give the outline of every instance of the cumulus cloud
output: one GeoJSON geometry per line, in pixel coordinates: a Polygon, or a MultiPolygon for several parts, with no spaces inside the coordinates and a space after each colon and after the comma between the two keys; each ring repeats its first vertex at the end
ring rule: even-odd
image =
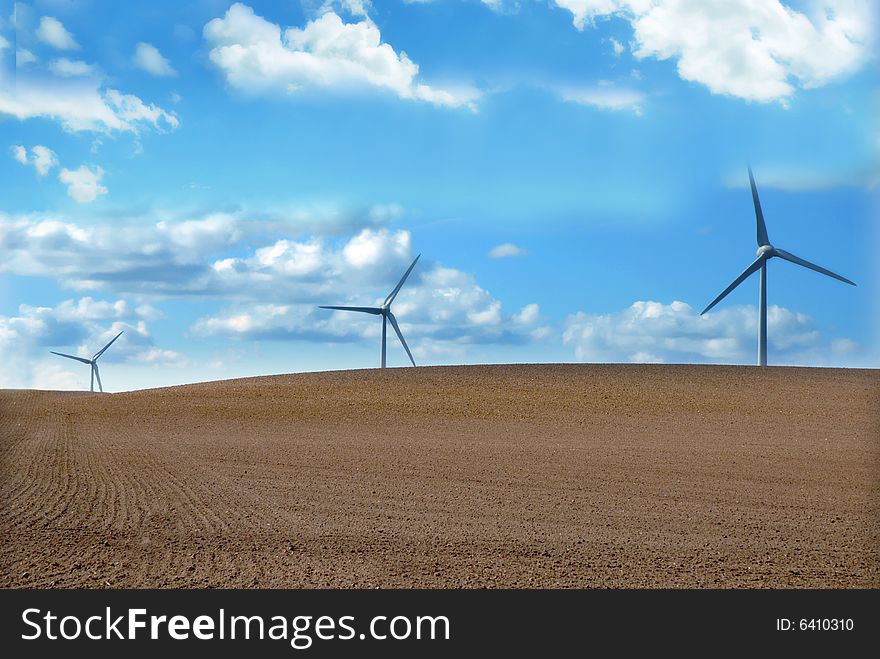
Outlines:
{"type": "MultiPolygon", "coordinates": [[[[303,226],[297,219],[264,221],[246,214],[215,213],[191,219],[162,219],[148,224],[139,219],[121,220],[114,225],[83,225],[54,216],[32,216],[8,217],[0,213],[0,246],[5,256],[0,262],[0,270],[28,276],[43,276],[57,279],[61,285],[69,288],[174,295],[196,294],[221,295],[233,292],[223,288],[227,277],[235,284],[241,283],[242,271],[256,275],[245,283],[252,287],[269,277],[257,277],[264,266],[253,253],[250,257],[230,255],[242,250],[242,239],[258,241],[262,235],[283,232],[303,233],[303,226]]],[[[309,228],[312,223],[329,225],[340,218],[318,215],[302,223],[309,228]]],[[[286,264],[284,259],[276,257],[273,264],[286,264]]],[[[271,246],[283,239],[277,239],[264,246],[271,246]]],[[[264,261],[272,255],[264,253],[264,261]]]]}
{"type": "Polygon", "coordinates": [[[502,258],[520,256],[526,254],[526,250],[512,243],[505,243],[498,245],[491,249],[488,254],[492,258],[502,258]]]}
{"type": "Polygon", "coordinates": [[[24,146],[18,145],[14,145],[11,149],[12,154],[15,159],[23,165],[32,165],[40,176],[45,176],[54,167],[58,165],[58,160],[55,152],[47,147],[38,144],[30,149],[31,154],[29,157],[24,146]]]}
{"type": "Polygon", "coordinates": [[[136,47],[135,53],[133,59],[135,66],[155,76],[163,77],[177,75],[175,71],[168,60],[164,57],[156,47],[149,43],[143,42],[139,42],[136,47]]]}
{"type": "MultiPolygon", "coordinates": [[[[8,257],[0,262],[0,272],[55,278],[62,286],[84,291],[105,290],[119,294],[182,298],[194,296],[224,300],[230,306],[199,321],[192,330],[198,335],[303,340],[350,341],[377,335],[376,324],[352,314],[342,315],[316,309],[318,304],[379,305],[415,257],[410,232],[369,226],[344,236],[302,235],[298,237],[279,237],[279,225],[263,225],[242,215],[216,214],[199,219],[180,221],[163,220],[152,225],[119,223],[112,226],[84,226],[55,219],[15,218],[0,221],[0,248],[8,257]]],[[[395,301],[395,313],[408,328],[407,337],[430,339],[430,344],[451,343],[462,346],[484,343],[517,344],[543,338],[537,304],[507,313],[501,302],[478,284],[472,275],[422,258],[395,301]]]]}
{"type": "Polygon", "coordinates": [[[84,165],[75,170],[62,169],[58,177],[61,182],[68,186],[68,195],[79,203],[90,203],[100,196],[108,193],[108,189],[99,183],[105,171],[99,166],[93,170],[84,165]]]}
{"type": "MultiPolygon", "coordinates": [[[[353,330],[353,324],[344,322],[327,313],[321,313],[315,306],[276,304],[255,304],[251,305],[240,305],[198,320],[191,329],[196,336],[219,336],[239,338],[250,340],[308,340],[341,342],[359,338],[360,334],[353,330]]],[[[361,327],[363,323],[353,323],[361,327]]]]}
{"type": "Polygon", "coordinates": [[[347,23],[336,13],[329,9],[303,27],[285,29],[256,15],[251,7],[238,3],[231,6],[222,18],[215,18],[205,25],[203,34],[210,47],[209,59],[223,74],[232,87],[246,92],[290,94],[309,89],[339,90],[378,89],[389,91],[404,99],[428,102],[438,106],[475,108],[474,102],[479,94],[473,89],[450,90],[433,87],[418,80],[419,68],[404,52],[397,53],[391,45],[382,42],[380,30],[363,11],[360,21],[347,23]]]}
{"type": "Polygon", "coordinates": [[[411,245],[410,233],[406,231],[399,231],[392,234],[388,230],[376,231],[365,229],[349,241],[342,250],[347,262],[356,267],[375,266],[389,260],[400,261],[409,257],[411,245]]]}
{"type": "Polygon", "coordinates": [[[556,5],[572,12],[574,25],[581,31],[600,18],[619,17],[628,21],[633,29],[636,58],[675,59],[680,78],[704,84],[713,92],[761,102],[784,100],[792,95],[797,87],[816,87],[856,71],[871,57],[874,36],[875,10],[867,0],[827,0],[806,5],[807,12],[799,12],[777,0],[758,2],[750,0],[714,0],[703,2],[684,2],[679,0],[555,0],[556,5]]]}
{"type": "MultiPolygon", "coordinates": [[[[750,306],[731,307],[702,316],[688,304],[678,301],[667,304],[650,301],[637,301],[625,310],[613,313],[593,315],[580,312],[567,318],[564,325],[563,342],[573,348],[577,360],[603,362],[699,362],[754,363],[757,341],[757,310],[750,306]]],[[[812,319],[804,314],[774,305],[768,309],[768,341],[775,361],[787,363],[815,363],[832,349],[822,338],[812,319]]]]}
{"type": "Polygon", "coordinates": [[[512,317],[512,321],[516,324],[521,325],[531,325],[538,321],[540,314],[539,304],[532,303],[525,306],[516,314],[512,317]]]}
{"type": "MultiPolygon", "coordinates": [[[[426,346],[458,346],[457,354],[463,354],[470,345],[491,343],[520,344],[533,340],[539,313],[537,305],[528,305],[512,316],[504,313],[501,302],[477,284],[472,276],[459,270],[435,264],[424,264],[428,269],[414,271],[394,302],[394,312],[407,339],[413,349],[424,340],[421,355],[426,356],[426,346]]],[[[236,305],[217,314],[200,319],[193,327],[194,334],[205,336],[222,336],[249,339],[292,340],[328,342],[347,342],[368,339],[380,340],[381,322],[374,316],[318,309],[315,304],[288,304],[266,303],[236,305]]],[[[382,287],[362,287],[352,293],[350,287],[337,285],[327,292],[328,299],[320,300],[324,304],[379,305],[400,274],[398,270],[382,287]]]]}
{"type": "Polygon", "coordinates": [[[83,297],[78,300],[68,299],[53,308],[20,304],[17,315],[0,317],[0,357],[5,365],[0,378],[0,386],[58,389],[79,389],[88,383],[88,369],[83,373],[47,352],[51,349],[88,358],[122,330],[124,334],[101,359],[106,362],[160,363],[166,365],[183,365],[187,359],[178,352],[156,348],[146,321],[161,317],[161,312],[148,305],[135,306],[123,299],[112,301],[83,297]]]}
{"type": "Polygon", "coordinates": [[[0,248],[5,256],[0,262],[0,272],[56,278],[62,286],[79,290],[111,290],[115,292],[174,296],[189,295],[244,297],[270,300],[284,294],[289,299],[317,299],[331,282],[351,281],[368,285],[389,280],[410,262],[410,233],[377,227],[372,208],[351,212],[329,209],[312,211],[294,210],[273,217],[264,213],[214,213],[194,218],[171,217],[148,223],[141,218],[120,219],[113,225],[84,225],[56,216],[25,215],[10,218],[0,213],[0,248]]]}
{"type": "Polygon", "coordinates": [[[256,249],[249,255],[216,259],[210,265],[209,274],[203,279],[205,290],[224,293],[228,295],[275,299],[282,290],[287,300],[317,300],[323,296],[350,294],[346,287],[373,286],[388,282],[406,268],[411,260],[411,238],[408,231],[390,231],[386,229],[364,229],[338,246],[316,236],[298,240],[281,238],[256,249]]]}
{"type": "Polygon", "coordinates": [[[43,16],[40,20],[39,25],[36,31],[36,35],[39,40],[59,50],[78,50],[80,47],[72,35],[67,30],[62,23],[53,17],[43,16]]]}

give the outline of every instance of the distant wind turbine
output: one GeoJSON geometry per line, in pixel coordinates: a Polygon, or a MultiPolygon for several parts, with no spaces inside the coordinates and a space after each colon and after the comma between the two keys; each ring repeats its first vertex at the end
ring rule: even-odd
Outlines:
{"type": "Polygon", "coordinates": [[[386,342],[387,322],[390,322],[409,358],[413,366],[416,365],[409,349],[390,307],[420,257],[418,255],[380,307],[331,306],[320,306],[319,308],[326,309],[359,312],[383,316],[381,355],[381,368],[386,368],[386,342]]]}
{"type": "Polygon", "coordinates": [[[757,223],[757,257],[748,268],[721,293],[702,311],[701,315],[705,314],[717,304],[740,284],[756,271],[760,270],[759,317],[758,354],[758,366],[767,366],[767,262],[775,256],[836,279],[845,283],[855,286],[854,282],[770,244],[754,178],[750,166],[748,170],[757,223]]]}
{"type": "Polygon", "coordinates": [[[121,335],[124,332],[122,331],[89,359],[82,358],[77,356],[51,351],[50,352],[54,354],[91,365],[91,378],[90,391],[93,392],[95,380],[97,378],[100,393],[103,393],[102,385],[97,364],[98,359],[121,335]]]}

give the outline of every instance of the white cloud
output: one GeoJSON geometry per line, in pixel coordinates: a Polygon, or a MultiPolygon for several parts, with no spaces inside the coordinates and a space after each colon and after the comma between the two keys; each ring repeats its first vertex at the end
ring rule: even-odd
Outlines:
{"type": "Polygon", "coordinates": [[[615,55],[619,55],[623,52],[625,48],[620,42],[613,38],[611,38],[610,40],[615,55]]]}
{"type": "MultiPolygon", "coordinates": [[[[0,249],[7,257],[0,262],[0,272],[55,278],[61,286],[82,290],[107,290],[122,294],[145,294],[191,300],[194,296],[226,300],[230,307],[202,319],[193,328],[194,334],[259,339],[326,341],[352,341],[377,337],[381,328],[369,318],[316,309],[319,304],[379,305],[415,257],[409,231],[366,227],[341,237],[313,235],[298,238],[278,236],[291,231],[296,224],[265,224],[244,215],[214,214],[198,220],[177,221],[163,220],[153,224],[116,222],[112,225],[84,226],[55,219],[27,217],[4,220],[0,214],[0,249]]],[[[549,332],[537,325],[540,319],[539,307],[532,303],[511,314],[469,274],[422,258],[396,299],[393,308],[408,338],[418,339],[422,346],[458,346],[463,351],[475,344],[520,344],[544,339],[549,332]]],[[[146,309],[136,308],[141,320],[153,318],[146,309]]],[[[369,223],[370,211],[364,211],[363,222],[369,223]]],[[[90,306],[92,315],[99,313],[99,307],[90,306]]],[[[116,313],[105,306],[102,313],[116,313]]]]}
{"type": "Polygon", "coordinates": [[[68,80],[56,78],[49,82],[20,75],[16,81],[15,93],[0,93],[0,115],[7,114],[22,120],[39,117],[49,118],[59,121],[65,129],[72,132],[87,131],[110,133],[116,131],[128,131],[137,133],[146,125],[160,131],[176,128],[180,123],[175,113],[166,111],[153,104],[146,105],[138,96],[124,94],[114,89],[101,90],[97,80],[77,78],[68,80]]]}
{"type": "Polygon", "coordinates": [[[49,63],[49,70],[56,75],[60,77],[73,77],[89,75],[95,73],[95,69],[92,65],[80,60],[70,60],[66,58],[59,58],[49,63]]]}
{"type": "Polygon", "coordinates": [[[88,387],[87,378],[74,373],[59,364],[46,360],[37,367],[33,367],[29,382],[19,376],[18,378],[12,377],[6,387],[24,386],[39,390],[59,390],[63,391],[78,390],[88,387]]]}
{"type": "Polygon", "coordinates": [[[410,235],[408,231],[390,231],[386,229],[364,229],[336,249],[325,241],[315,237],[298,240],[282,238],[261,247],[256,247],[251,256],[219,258],[210,263],[210,272],[202,281],[202,286],[209,290],[252,299],[276,299],[282,291],[285,300],[316,300],[322,297],[348,296],[361,287],[383,285],[390,289],[412,260],[410,235]]]}
{"type": "MultiPolygon", "coordinates": [[[[0,247],[11,257],[0,264],[0,270],[57,277],[62,285],[156,293],[187,298],[195,294],[237,301],[228,309],[201,320],[193,329],[196,334],[258,338],[345,341],[377,336],[378,327],[367,319],[317,310],[317,304],[379,304],[414,257],[409,232],[365,228],[339,244],[315,237],[299,240],[279,238],[254,247],[248,256],[228,256],[224,252],[240,253],[256,236],[246,231],[251,223],[220,214],[203,220],[158,223],[151,227],[139,226],[83,227],[54,220],[0,222],[0,247]]],[[[503,312],[502,303],[477,284],[470,274],[422,260],[395,301],[395,311],[409,337],[429,339],[434,344],[525,343],[541,336],[533,333],[539,316],[537,305],[527,305],[512,317],[503,312]]],[[[112,315],[123,311],[88,303],[79,313],[112,315]]],[[[145,320],[153,316],[139,306],[137,313],[145,320]]],[[[75,310],[58,309],[57,315],[75,310]]]]}
{"type": "Polygon", "coordinates": [[[437,343],[442,342],[459,345],[466,345],[490,343],[501,344],[525,343],[532,340],[530,333],[539,318],[530,316],[531,310],[520,311],[519,320],[529,322],[515,323],[510,315],[504,313],[502,301],[496,298],[478,284],[473,276],[458,269],[420,263],[424,268],[412,283],[408,282],[396,299],[394,310],[398,317],[405,320],[413,337],[425,338],[437,343]]]}
{"type": "Polygon", "coordinates": [[[216,315],[203,318],[196,322],[191,330],[198,336],[220,336],[242,338],[255,340],[275,339],[280,340],[291,339],[344,340],[351,331],[341,322],[334,323],[330,314],[318,314],[315,308],[302,305],[257,304],[231,309],[216,315]]]}
{"type": "Polygon", "coordinates": [[[399,204],[391,203],[385,204],[376,204],[371,207],[369,211],[369,216],[373,223],[380,224],[384,224],[400,218],[404,213],[404,208],[399,204]]]}
{"type": "Polygon", "coordinates": [[[490,258],[502,258],[519,256],[527,254],[526,250],[512,243],[505,243],[498,245],[491,249],[488,254],[490,258]]]}
{"type": "Polygon", "coordinates": [[[325,0],[321,9],[321,13],[331,10],[333,6],[338,6],[353,16],[358,17],[368,18],[368,9],[372,8],[372,4],[371,0],[325,0]]]}
{"type": "Polygon", "coordinates": [[[607,81],[600,81],[595,87],[565,88],[560,91],[560,95],[565,101],[593,107],[604,110],[628,110],[639,116],[643,115],[642,104],[645,99],[645,94],[635,89],[616,85],[607,81]]]}
{"type": "Polygon", "coordinates": [[[13,156],[18,162],[27,166],[28,162],[27,151],[23,146],[19,145],[15,145],[11,147],[11,152],[13,156]]]}
{"type": "Polygon", "coordinates": [[[31,156],[28,157],[26,148],[20,145],[14,145],[11,150],[13,157],[22,164],[27,165],[32,165],[40,176],[44,176],[54,167],[58,165],[58,160],[56,154],[50,149],[41,145],[37,145],[31,148],[31,156]]]}
{"type": "Polygon", "coordinates": [[[489,305],[482,309],[470,311],[467,315],[468,320],[475,325],[480,326],[485,325],[496,326],[502,321],[501,310],[501,305],[500,301],[494,300],[489,305]]]}
{"type": "Polygon", "coordinates": [[[30,51],[24,48],[20,48],[16,50],[16,67],[23,67],[29,64],[33,63],[37,61],[37,57],[30,51]]]}
{"type": "Polygon", "coordinates": [[[521,325],[532,325],[538,321],[540,317],[540,310],[539,305],[535,303],[532,303],[525,306],[516,314],[512,317],[512,321],[516,324],[521,325]]]}
{"type": "MultiPolygon", "coordinates": [[[[347,212],[337,209],[305,210],[293,208],[273,218],[265,212],[214,213],[194,218],[174,218],[146,221],[142,218],[118,219],[114,224],[81,225],[56,215],[29,215],[9,217],[0,212],[0,270],[28,276],[56,277],[63,286],[80,290],[109,290],[167,295],[247,296],[274,299],[279,293],[291,296],[315,296],[321,291],[320,277],[294,277],[291,273],[300,267],[302,255],[317,238],[298,240],[282,236],[301,235],[312,232],[325,237],[319,243],[325,251],[325,240],[375,225],[369,209],[347,212]]],[[[354,239],[349,253],[357,267],[344,256],[344,248],[334,253],[332,262],[322,250],[323,277],[332,277],[334,273],[348,273],[366,285],[393,276],[393,270],[409,264],[399,251],[399,245],[409,240],[408,234],[378,233],[387,237],[388,247],[381,250],[389,260],[375,264],[362,251],[374,238],[370,233],[354,239]]]]}
{"type": "Polygon", "coordinates": [[[147,349],[139,353],[132,357],[132,361],[146,364],[157,365],[180,367],[187,365],[189,361],[182,353],[171,350],[158,348],[154,346],[147,349]]]}
{"type": "Polygon", "coordinates": [[[139,42],[136,47],[135,53],[133,59],[135,66],[155,76],[173,76],[177,73],[172,67],[170,63],[159,51],[156,47],[149,43],[143,42],[139,42]]]}
{"type": "Polygon", "coordinates": [[[151,124],[154,128],[161,129],[169,127],[174,129],[180,124],[174,112],[169,113],[152,104],[146,105],[137,96],[124,94],[114,89],[108,89],[105,93],[106,100],[124,127],[137,126],[141,121],[151,124]]]}
{"type": "Polygon", "coordinates": [[[237,2],[229,8],[223,18],[215,18],[205,25],[204,36],[211,48],[209,58],[222,72],[231,86],[252,93],[270,92],[288,94],[310,89],[351,91],[370,88],[387,90],[404,99],[424,101],[440,106],[475,108],[474,102],[479,94],[473,89],[452,90],[436,88],[418,81],[419,68],[404,52],[398,53],[388,44],[382,42],[379,29],[366,15],[358,22],[346,23],[333,11],[327,11],[301,28],[287,28],[283,33],[280,27],[255,14],[252,8],[237,2]]]}
{"type": "Polygon", "coordinates": [[[31,148],[32,157],[31,160],[38,173],[42,176],[47,174],[49,170],[58,164],[56,154],[50,149],[41,145],[37,145],[31,148]]]}
{"type": "MultiPolygon", "coordinates": [[[[701,316],[685,302],[675,301],[668,305],[649,301],[637,301],[625,310],[615,313],[592,315],[580,312],[566,318],[563,339],[564,343],[573,348],[577,359],[583,361],[614,362],[699,362],[754,363],[757,347],[757,310],[750,306],[732,307],[701,316]]],[[[812,319],[806,315],[774,305],[768,309],[768,339],[773,361],[780,363],[822,363],[833,347],[823,340],[812,319]]]]}
{"type": "Polygon", "coordinates": [[[61,22],[52,17],[43,16],[36,31],[36,35],[39,40],[59,50],[78,50],[79,46],[73,37],[66,29],[61,22]]]}
{"type": "Polygon", "coordinates": [[[20,305],[20,311],[30,316],[44,316],[48,312],[55,321],[71,323],[94,321],[118,320],[136,318],[145,318],[145,314],[151,318],[155,318],[156,310],[150,305],[134,307],[124,299],[119,299],[113,302],[105,300],[97,300],[87,295],[78,300],[68,299],[53,308],[35,307],[20,305]]]}
{"type": "Polygon", "coordinates": [[[349,241],[343,249],[343,253],[348,263],[358,268],[372,266],[392,260],[398,261],[409,257],[411,246],[410,232],[405,231],[398,231],[393,234],[387,230],[377,232],[366,228],[349,241]]]}
{"type": "Polygon", "coordinates": [[[68,195],[79,203],[88,203],[94,201],[98,196],[107,194],[108,189],[99,183],[105,171],[99,166],[92,170],[83,164],[77,170],[62,169],[59,175],[59,180],[68,186],[68,195]]]}
{"type": "MultiPolygon", "coordinates": [[[[513,316],[504,315],[501,302],[479,286],[471,275],[455,269],[419,262],[422,267],[415,270],[394,302],[394,311],[410,347],[420,355],[448,353],[465,354],[469,346],[484,344],[519,344],[543,338],[543,334],[535,332],[539,314],[538,305],[528,305],[513,316]]],[[[399,269],[379,287],[372,286],[373,292],[351,280],[331,282],[320,299],[308,304],[248,303],[236,305],[217,314],[200,319],[192,328],[194,334],[202,336],[222,336],[246,339],[291,340],[330,342],[347,342],[363,340],[379,340],[382,324],[373,316],[318,309],[316,304],[378,305],[402,273],[399,269]]]]}
{"type": "Polygon", "coordinates": [[[868,0],[828,0],[808,4],[804,13],[784,5],[778,0],[708,0],[704,2],[690,2],[682,0],[555,0],[557,5],[572,12],[575,26],[582,30],[598,18],[619,17],[629,21],[634,31],[635,56],[641,58],[674,59],[681,78],[706,85],[712,92],[762,102],[784,100],[793,94],[797,86],[808,88],[820,86],[834,79],[851,74],[870,59],[874,39],[875,9],[868,0]]]}

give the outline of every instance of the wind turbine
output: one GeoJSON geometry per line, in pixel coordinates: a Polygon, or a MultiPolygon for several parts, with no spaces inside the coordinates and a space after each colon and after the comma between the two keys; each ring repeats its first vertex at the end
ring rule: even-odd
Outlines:
{"type": "Polygon", "coordinates": [[[418,255],[380,307],[331,306],[319,306],[319,308],[326,309],[359,312],[375,315],[381,315],[383,319],[382,330],[381,363],[381,368],[386,368],[386,342],[387,322],[390,322],[409,358],[413,366],[416,365],[409,349],[390,307],[420,257],[418,255]]]}
{"type": "Polygon", "coordinates": [[[98,358],[109,348],[111,344],[115,342],[124,331],[121,331],[109,342],[89,359],[82,358],[77,356],[51,351],[50,352],[54,354],[91,365],[91,378],[90,391],[93,392],[95,379],[97,377],[100,392],[103,393],[102,385],[97,364],[98,358]]]}
{"type": "Polygon", "coordinates": [[[757,223],[757,257],[740,276],[736,279],[702,311],[701,315],[705,314],[717,304],[740,284],[755,272],[760,270],[758,359],[758,366],[767,366],[767,262],[774,257],[778,257],[846,283],[855,286],[855,283],[826,269],[798,257],[784,250],[774,247],[769,240],[754,178],[750,166],[748,170],[757,223]]]}

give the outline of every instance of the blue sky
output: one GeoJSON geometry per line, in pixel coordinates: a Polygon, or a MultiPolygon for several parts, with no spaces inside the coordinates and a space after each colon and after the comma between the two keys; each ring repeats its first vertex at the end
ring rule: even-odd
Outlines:
{"type": "MultiPolygon", "coordinates": [[[[878,182],[877,69],[873,7],[858,0],[681,3],[670,0],[494,0],[127,3],[41,0],[0,4],[0,350],[5,363],[0,387],[87,388],[88,368],[49,354],[49,349],[89,356],[121,329],[126,333],[101,360],[105,386],[118,390],[259,374],[377,366],[381,327],[376,318],[317,310],[317,304],[373,304],[381,301],[417,253],[423,256],[395,303],[395,312],[419,364],[510,362],[594,362],[754,363],[756,355],[757,278],[748,280],[705,317],[698,313],[753,260],[757,244],[746,162],[752,162],[772,243],[857,281],[855,289],[777,259],[769,263],[770,363],[875,367],[880,365],[878,182]]],[[[389,339],[389,365],[403,366],[407,356],[389,339]]]]}

